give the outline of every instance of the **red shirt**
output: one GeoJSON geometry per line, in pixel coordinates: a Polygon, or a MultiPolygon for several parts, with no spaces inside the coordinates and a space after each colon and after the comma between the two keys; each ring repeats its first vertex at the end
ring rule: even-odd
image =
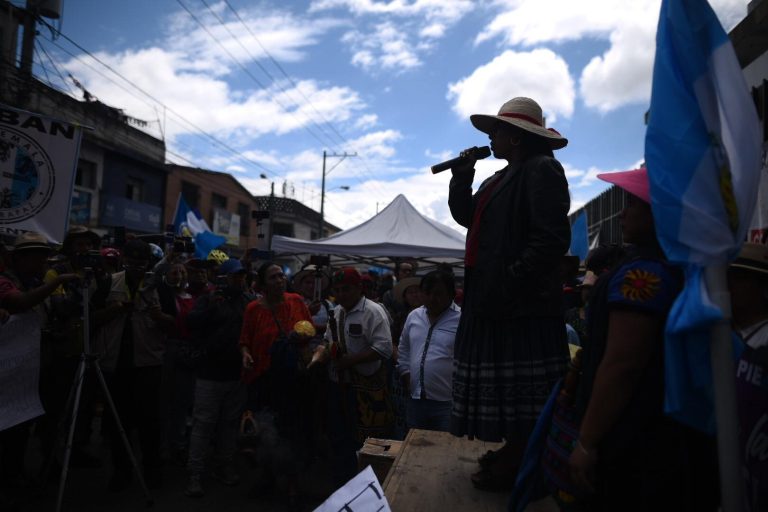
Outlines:
{"type": "Polygon", "coordinates": [[[271,360],[269,349],[281,334],[280,329],[287,335],[294,330],[294,325],[301,320],[311,321],[310,313],[301,296],[294,293],[284,293],[284,301],[278,305],[274,312],[265,304],[263,298],[252,302],[248,305],[244,314],[243,323],[239,345],[248,347],[254,360],[253,368],[244,375],[244,379],[248,384],[270,368],[271,360]],[[278,329],[277,321],[281,325],[278,329]]]}
{"type": "Polygon", "coordinates": [[[474,211],[472,222],[467,234],[465,256],[465,266],[470,267],[475,267],[479,245],[480,220],[493,191],[501,180],[501,176],[499,174],[478,193],[477,204],[474,211]]]}

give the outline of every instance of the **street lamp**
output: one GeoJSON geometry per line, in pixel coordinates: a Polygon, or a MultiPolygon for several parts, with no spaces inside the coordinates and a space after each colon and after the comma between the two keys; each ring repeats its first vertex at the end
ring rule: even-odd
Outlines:
{"type": "MultiPolygon", "coordinates": [[[[326,175],[328,174],[347,157],[357,156],[357,153],[348,153],[336,154],[338,153],[328,154],[324,149],[323,154],[322,177],[321,193],[320,216],[318,230],[318,238],[323,238],[324,216],[325,186],[326,175]],[[342,158],[331,169],[326,172],[326,161],[327,157],[337,157],[342,158]]],[[[338,188],[344,188],[343,186],[338,188]]]]}

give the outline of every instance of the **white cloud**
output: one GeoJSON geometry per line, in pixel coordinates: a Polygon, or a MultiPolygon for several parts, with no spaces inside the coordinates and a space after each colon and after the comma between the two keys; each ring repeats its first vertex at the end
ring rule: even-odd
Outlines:
{"type": "Polygon", "coordinates": [[[395,149],[392,145],[403,137],[398,130],[389,129],[366,134],[356,139],[350,141],[349,146],[362,153],[367,158],[389,158],[395,155],[395,149]]]}
{"type": "Polygon", "coordinates": [[[558,116],[569,117],[573,114],[575,94],[574,84],[569,72],[567,63],[559,56],[549,49],[538,49],[528,52],[518,52],[507,50],[488,63],[477,68],[469,76],[449,85],[448,99],[453,101],[453,110],[463,118],[476,113],[496,113],[502,104],[515,96],[528,96],[534,98],[541,106],[549,124],[556,123],[558,116]]]}
{"type": "Polygon", "coordinates": [[[256,59],[266,59],[264,48],[278,61],[287,62],[301,61],[305,56],[304,49],[317,43],[318,39],[331,28],[338,25],[338,21],[325,18],[298,18],[285,11],[264,9],[264,6],[248,9],[239,9],[238,12],[248,28],[244,28],[240,21],[225,8],[222,2],[213,7],[224,24],[207,10],[201,6],[199,10],[193,10],[194,15],[207,27],[207,31],[184,10],[180,10],[170,18],[170,35],[167,39],[171,50],[185,53],[191,56],[191,61],[200,65],[205,64],[214,69],[218,68],[217,63],[223,62],[228,63],[231,59],[230,54],[244,64],[256,59]],[[219,42],[214,41],[210,34],[219,42]]]}
{"type": "Polygon", "coordinates": [[[367,114],[359,117],[354,123],[354,128],[359,131],[366,130],[371,128],[375,126],[378,122],[378,116],[375,114],[367,114]]]}
{"type": "Polygon", "coordinates": [[[423,55],[434,50],[434,41],[445,36],[449,28],[455,24],[475,6],[470,0],[396,0],[388,1],[360,0],[316,0],[311,3],[309,11],[314,12],[333,10],[347,10],[357,18],[354,22],[356,29],[345,34],[342,39],[352,53],[351,63],[373,74],[377,74],[380,70],[403,72],[421,66],[423,55]]]}
{"type": "MultiPolygon", "coordinates": [[[[498,0],[493,4],[501,11],[476,38],[476,44],[499,38],[503,44],[514,46],[530,46],[592,38],[609,40],[610,46],[602,55],[595,56],[582,71],[579,90],[586,105],[602,112],[613,110],[627,104],[647,102],[650,97],[652,67],[655,49],[655,36],[661,0],[634,0],[630,2],[619,2],[615,0],[583,0],[576,2],[568,0],[498,0]]],[[[712,0],[713,7],[728,32],[746,13],[747,0],[712,0]]]]}
{"type": "MultiPolygon", "coordinates": [[[[132,116],[152,122],[159,119],[168,119],[161,133],[157,121],[146,130],[156,136],[163,136],[172,147],[178,136],[195,132],[193,128],[178,118],[171,110],[180,114],[190,122],[219,137],[249,141],[265,134],[283,134],[304,128],[317,121],[334,123],[345,122],[364,109],[365,105],[356,91],[311,80],[281,81],[271,82],[270,77],[263,75],[260,80],[263,88],[253,81],[246,80],[236,89],[228,83],[240,69],[183,11],[172,16],[168,32],[152,46],[116,53],[99,52],[98,58],[168,107],[169,111],[163,112],[162,107],[119,79],[97,72],[87,58],[70,60],[62,65],[104,103],[118,106],[132,116]]],[[[260,19],[251,11],[241,10],[241,15],[249,25],[263,27],[258,33],[261,41],[276,58],[284,60],[301,60],[305,48],[316,43],[316,39],[334,23],[321,20],[302,20],[281,12],[264,12],[260,19]]],[[[223,43],[245,63],[265,56],[251,35],[228,19],[232,30],[250,50],[247,54],[230,34],[219,33],[223,43]]],[[[209,27],[222,27],[208,15],[209,27]]]]}
{"type": "Polygon", "coordinates": [[[420,66],[421,62],[408,38],[408,34],[390,22],[385,22],[376,26],[372,32],[352,31],[344,35],[342,41],[349,44],[351,48],[355,48],[351,62],[367,71],[389,70],[402,71],[420,66]]]}
{"type": "Polygon", "coordinates": [[[453,151],[449,150],[445,150],[436,152],[429,149],[425,150],[425,155],[431,160],[436,162],[441,162],[449,159],[455,156],[453,151]]]}
{"type": "Polygon", "coordinates": [[[470,0],[417,0],[413,1],[405,0],[378,1],[372,0],[314,0],[310,7],[310,12],[320,11],[330,9],[345,8],[356,15],[390,15],[402,17],[422,16],[429,20],[440,20],[446,22],[455,22],[474,7],[470,0]]]}

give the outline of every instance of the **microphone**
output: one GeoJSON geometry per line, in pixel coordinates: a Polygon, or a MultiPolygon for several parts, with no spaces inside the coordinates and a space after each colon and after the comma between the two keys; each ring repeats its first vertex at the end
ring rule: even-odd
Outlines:
{"type": "Polygon", "coordinates": [[[477,146],[462,151],[458,157],[431,166],[431,170],[434,175],[464,163],[470,159],[475,159],[477,160],[484,159],[491,155],[491,151],[488,146],[476,147],[477,146]]]}

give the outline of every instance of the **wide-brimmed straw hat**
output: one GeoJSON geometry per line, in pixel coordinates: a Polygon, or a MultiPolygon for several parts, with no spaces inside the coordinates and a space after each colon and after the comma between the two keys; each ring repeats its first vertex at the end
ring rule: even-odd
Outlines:
{"type": "MultiPolygon", "coordinates": [[[[293,283],[298,286],[301,283],[303,279],[310,275],[314,278],[317,274],[318,268],[316,265],[308,264],[302,268],[299,272],[294,275],[293,279],[293,283]]],[[[321,288],[324,289],[328,287],[330,283],[330,279],[327,273],[320,268],[321,288]]]]}
{"type": "Polygon", "coordinates": [[[17,236],[11,249],[14,253],[16,252],[30,250],[46,251],[50,252],[52,249],[47,240],[42,234],[30,231],[17,236]]]}
{"type": "Polygon", "coordinates": [[[737,257],[730,265],[731,268],[735,268],[747,270],[768,276],[768,246],[755,243],[745,243],[742,248],[737,257]]]}
{"type": "Polygon", "coordinates": [[[393,290],[393,296],[396,301],[401,303],[404,302],[404,297],[406,290],[412,286],[420,286],[421,281],[422,277],[409,277],[399,281],[393,290]]]}
{"type": "Polygon", "coordinates": [[[614,184],[620,188],[650,204],[650,195],[649,182],[646,167],[634,170],[598,174],[597,178],[603,181],[614,184]]]}
{"type": "Polygon", "coordinates": [[[500,109],[497,115],[476,114],[469,116],[474,127],[483,132],[490,135],[498,122],[504,122],[544,138],[548,140],[552,149],[560,149],[568,145],[568,140],[560,135],[556,130],[546,127],[541,107],[534,100],[524,97],[516,97],[506,102],[500,109]]]}

